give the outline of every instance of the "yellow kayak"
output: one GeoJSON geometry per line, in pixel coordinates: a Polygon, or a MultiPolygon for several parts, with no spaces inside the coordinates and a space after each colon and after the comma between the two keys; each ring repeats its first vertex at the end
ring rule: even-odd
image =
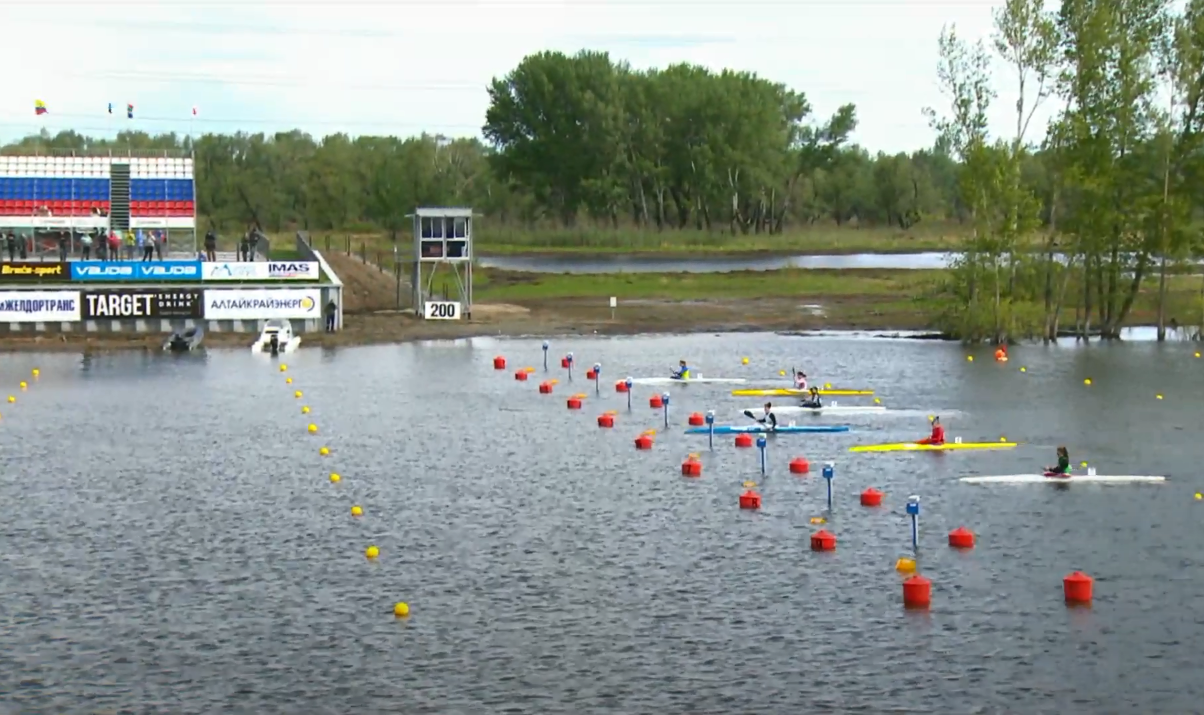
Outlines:
{"type": "Polygon", "coordinates": [[[974,443],[950,442],[940,445],[913,443],[901,443],[853,446],[848,449],[852,452],[882,452],[905,451],[939,451],[969,449],[999,449],[1016,447],[1017,443],[1009,442],[974,443]]]}
{"type": "MultiPolygon", "coordinates": [[[[791,388],[780,388],[776,389],[749,389],[733,390],[730,395],[737,396],[762,396],[791,397],[806,396],[810,391],[791,388]]],[[[825,396],[843,396],[874,395],[874,390],[830,389],[819,389],[818,394],[825,396]]]]}

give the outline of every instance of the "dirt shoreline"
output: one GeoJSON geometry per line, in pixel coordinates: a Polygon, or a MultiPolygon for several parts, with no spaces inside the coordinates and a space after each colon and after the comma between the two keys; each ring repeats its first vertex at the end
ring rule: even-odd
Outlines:
{"type": "MultiPolygon", "coordinates": [[[[828,301],[824,306],[801,306],[793,300],[733,300],[681,302],[641,301],[614,314],[594,301],[567,299],[551,305],[536,301],[522,305],[500,304],[477,304],[471,320],[441,322],[420,320],[408,312],[380,311],[345,315],[344,330],[334,333],[309,333],[302,335],[301,350],[386,344],[479,337],[548,337],[572,335],[620,336],[650,334],[773,332],[820,330],[869,330],[886,332],[924,330],[927,322],[918,313],[880,312],[859,300],[828,301]]],[[[0,339],[1,352],[68,352],[161,351],[167,336],[163,334],[46,333],[4,334],[0,339]]],[[[253,333],[207,333],[203,345],[210,348],[247,348],[256,339],[253,333]]]]}

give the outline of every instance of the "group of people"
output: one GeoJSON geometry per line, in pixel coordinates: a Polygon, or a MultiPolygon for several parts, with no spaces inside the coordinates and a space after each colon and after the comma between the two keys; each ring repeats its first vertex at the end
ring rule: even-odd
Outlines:
{"type": "MultiPolygon", "coordinates": [[[[81,259],[90,260],[95,249],[96,260],[120,261],[125,260],[132,261],[139,257],[143,261],[162,260],[167,242],[167,232],[158,229],[154,230],[132,229],[127,231],[109,230],[107,233],[100,228],[91,232],[80,234],[81,259]]],[[[66,260],[70,247],[68,235],[64,233],[59,236],[59,250],[60,260],[66,260]]]]}
{"type": "MultiPolygon", "coordinates": [[[[819,410],[823,407],[819,392],[816,387],[808,387],[807,376],[802,370],[794,370],[794,388],[800,392],[806,391],[806,396],[801,404],[802,407],[819,410]]],[[[1067,478],[1071,477],[1071,467],[1067,448],[1059,445],[1056,450],[1057,465],[1045,467],[1045,476],[1067,478]]],[[[945,444],[946,440],[945,430],[938,416],[932,416],[931,421],[931,433],[926,437],[916,440],[914,444],[939,446],[945,444]]],[[[746,413],[771,432],[776,430],[778,422],[773,410],[772,402],[767,401],[763,407],[763,414],[757,418],[747,411],[746,413]]],[[[685,360],[681,364],[685,370],[685,360]]]]}

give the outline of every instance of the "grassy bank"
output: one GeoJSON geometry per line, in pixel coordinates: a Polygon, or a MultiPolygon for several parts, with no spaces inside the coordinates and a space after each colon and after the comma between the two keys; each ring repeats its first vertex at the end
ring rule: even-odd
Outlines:
{"type": "MultiPolygon", "coordinates": [[[[491,226],[483,220],[477,224],[476,251],[477,255],[552,254],[602,255],[631,253],[656,254],[724,255],[747,253],[810,254],[903,253],[951,250],[964,238],[964,228],[956,225],[920,226],[912,229],[824,227],[794,229],[779,235],[732,235],[728,233],[690,230],[644,231],[631,229],[521,230],[491,226]]],[[[315,249],[366,253],[370,261],[378,254],[392,260],[394,244],[390,234],[333,232],[312,232],[315,249]]],[[[407,231],[398,234],[398,248],[407,256],[412,255],[413,236],[407,231]]],[[[288,237],[272,236],[273,244],[288,237]]]]}

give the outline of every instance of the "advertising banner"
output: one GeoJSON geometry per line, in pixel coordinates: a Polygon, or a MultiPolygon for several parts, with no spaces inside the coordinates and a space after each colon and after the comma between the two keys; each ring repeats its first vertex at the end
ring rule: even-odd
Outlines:
{"type": "Polygon", "coordinates": [[[308,289],[225,289],[204,291],[204,318],[211,320],[244,320],[321,318],[321,289],[308,289]]]}
{"type": "Polygon", "coordinates": [[[317,281],[320,277],[320,268],[318,262],[257,261],[259,262],[203,262],[202,267],[202,279],[206,281],[258,281],[281,280],[306,280],[317,281]]]}
{"type": "Polygon", "coordinates": [[[16,262],[3,262],[0,266],[0,282],[14,283],[39,282],[66,282],[70,277],[70,272],[67,263],[54,262],[18,261],[16,262]]]}
{"type": "Polygon", "coordinates": [[[70,276],[72,281],[97,282],[144,282],[167,281],[200,281],[202,274],[201,261],[149,261],[145,262],[121,261],[114,262],[104,261],[72,261],[70,267],[70,276]]]}
{"type": "Polygon", "coordinates": [[[80,292],[76,291],[38,291],[0,291],[0,322],[7,323],[60,322],[77,322],[81,320],[80,292]]]}
{"type": "Polygon", "coordinates": [[[203,293],[199,290],[151,290],[125,289],[121,290],[109,290],[87,291],[82,294],[82,315],[84,320],[99,319],[159,318],[203,318],[203,293]]]}

